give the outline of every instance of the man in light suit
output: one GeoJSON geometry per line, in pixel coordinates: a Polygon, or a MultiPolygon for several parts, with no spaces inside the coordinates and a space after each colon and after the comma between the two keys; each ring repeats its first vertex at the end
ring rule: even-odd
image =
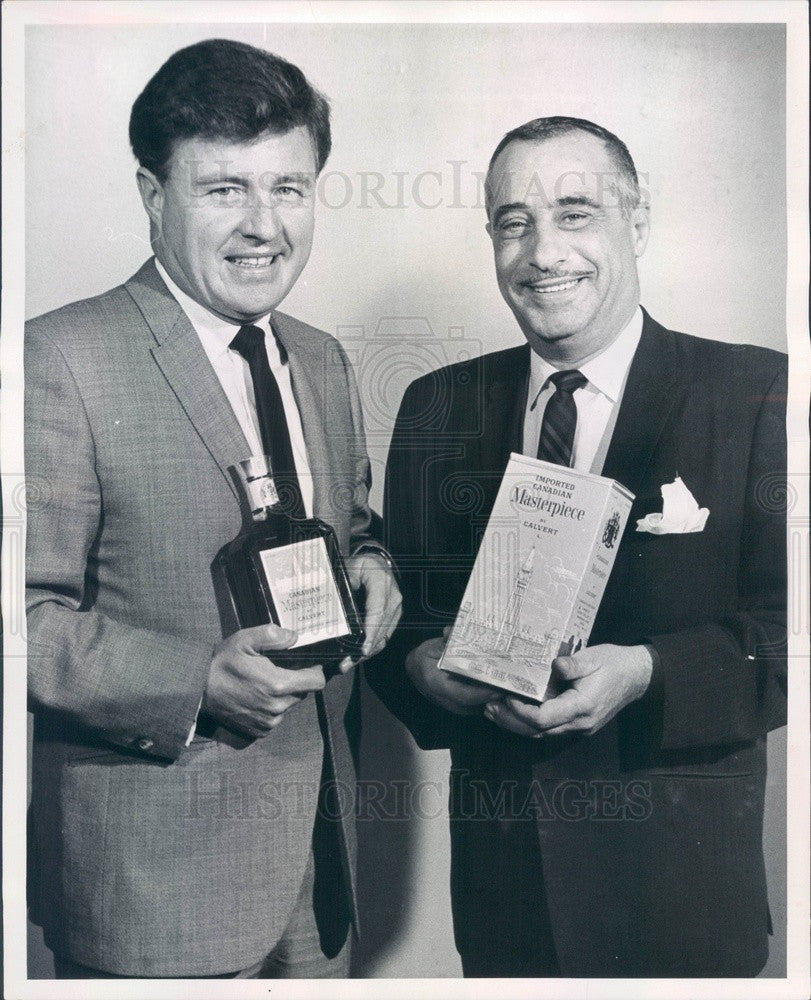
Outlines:
{"type": "Polygon", "coordinates": [[[274,664],[272,651],[290,646],[297,635],[272,625],[229,632],[212,571],[216,553],[241,530],[240,500],[228,468],[283,436],[302,509],[332,524],[365,609],[365,656],[381,649],[399,614],[399,595],[386,551],[370,538],[369,471],[358,392],[346,356],[334,338],[275,310],[307,263],[313,235],[315,182],[330,150],[329,106],[293,64],[242,43],[213,40],[182,49],[158,71],[133,106],[129,130],[155,255],[123,286],[31,321],[26,332],[26,473],[44,492],[28,509],[28,654],[34,735],[29,906],[55,956],[58,977],[337,977],[347,975],[352,923],[356,921],[352,803],[358,715],[354,670],[347,660],[326,675],[321,665],[293,671],[274,664]],[[273,427],[265,423],[254,363],[271,376],[283,408],[273,427]],[[260,345],[248,361],[237,345],[246,328],[260,345]]]}
{"type": "Polygon", "coordinates": [[[396,674],[369,669],[372,684],[423,747],[451,747],[451,884],[455,937],[466,976],[753,976],[766,963],[769,922],[762,848],[766,732],[785,722],[785,358],[774,351],[692,337],[663,328],[640,308],[637,259],[645,249],[650,221],[625,144],[600,126],[576,118],[535,119],[507,134],[493,154],[486,183],[488,223],[500,288],[528,343],[434,372],[411,385],[402,403],[388,462],[385,511],[391,550],[402,571],[404,614],[395,642],[405,666],[396,674]],[[511,450],[616,479],[636,496],[588,647],[553,661],[560,692],[538,705],[437,670],[444,628],[453,620],[511,450]],[[661,489],[679,477],[708,518],[653,534],[663,502],[661,489]]]}

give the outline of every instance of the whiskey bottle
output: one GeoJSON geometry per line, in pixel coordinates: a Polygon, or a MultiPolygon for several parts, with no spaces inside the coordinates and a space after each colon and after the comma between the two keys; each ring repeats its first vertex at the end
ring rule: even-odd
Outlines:
{"type": "Polygon", "coordinates": [[[269,459],[263,455],[250,457],[230,469],[241,490],[246,522],[237,537],[219,552],[217,559],[229,591],[234,614],[240,628],[272,623],[298,633],[296,644],[287,650],[274,650],[269,654],[274,663],[288,667],[302,667],[316,664],[329,665],[349,655],[360,655],[365,635],[353,597],[335,533],[329,525],[317,518],[294,519],[283,511],[271,474],[269,459]]]}

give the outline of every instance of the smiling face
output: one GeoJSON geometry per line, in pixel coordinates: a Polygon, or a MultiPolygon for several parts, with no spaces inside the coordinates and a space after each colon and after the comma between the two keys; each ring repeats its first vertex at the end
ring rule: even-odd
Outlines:
{"type": "Polygon", "coordinates": [[[538,142],[519,140],[509,143],[495,161],[487,182],[490,195],[488,232],[492,239],[499,287],[533,350],[554,365],[579,364],[607,347],[627,324],[640,300],[636,261],[646,246],[648,231],[648,210],[640,205],[625,216],[610,182],[618,171],[601,138],[577,131],[538,142]]]}
{"type": "Polygon", "coordinates": [[[248,144],[197,138],[180,141],[173,151],[164,183],[143,166],[137,173],[143,203],[150,217],[153,247],[157,257],[175,283],[194,300],[225,320],[242,324],[256,320],[276,307],[291,289],[309,258],[313,239],[316,166],[313,144],[306,129],[300,126],[283,134],[267,134],[248,144]]]}

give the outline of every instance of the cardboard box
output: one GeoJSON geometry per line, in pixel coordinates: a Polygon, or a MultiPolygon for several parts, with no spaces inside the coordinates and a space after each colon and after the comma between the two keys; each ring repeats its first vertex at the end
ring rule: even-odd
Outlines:
{"type": "Polygon", "coordinates": [[[634,497],[627,489],[612,480],[512,453],[505,473],[454,625],[439,665],[441,669],[541,702],[547,690],[553,658],[575,652],[587,643],[634,497]]]}

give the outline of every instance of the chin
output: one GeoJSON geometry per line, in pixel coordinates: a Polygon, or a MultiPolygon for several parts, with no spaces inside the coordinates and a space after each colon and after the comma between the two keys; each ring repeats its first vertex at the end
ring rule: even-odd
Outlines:
{"type": "Polygon", "coordinates": [[[273,310],[281,299],[272,295],[260,298],[253,298],[247,301],[244,296],[240,300],[229,303],[229,312],[240,319],[240,322],[251,322],[268,314],[273,310]]]}
{"type": "Polygon", "coordinates": [[[547,323],[542,326],[535,324],[530,324],[529,328],[531,338],[541,343],[552,343],[563,340],[575,334],[579,328],[575,323],[569,323],[551,324],[547,323]]]}

